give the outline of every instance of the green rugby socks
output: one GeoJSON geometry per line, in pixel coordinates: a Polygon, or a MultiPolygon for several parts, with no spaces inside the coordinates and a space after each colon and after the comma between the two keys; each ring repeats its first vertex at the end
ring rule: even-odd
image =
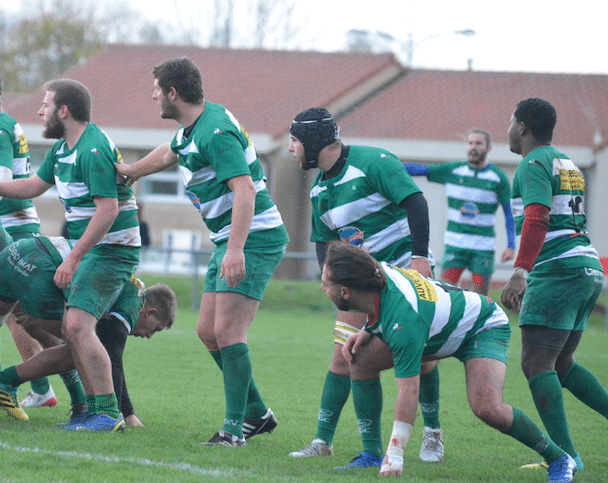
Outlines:
{"type": "Polygon", "coordinates": [[[330,446],[332,446],[334,436],[341,412],[348,399],[351,388],[351,382],[350,377],[338,375],[328,370],[325,381],[322,395],[318,418],[318,424],[316,438],[324,441],[330,446]]]}

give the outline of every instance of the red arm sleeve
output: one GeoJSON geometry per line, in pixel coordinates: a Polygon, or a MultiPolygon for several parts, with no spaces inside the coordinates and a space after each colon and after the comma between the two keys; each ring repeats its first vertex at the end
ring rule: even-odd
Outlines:
{"type": "Polygon", "coordinates": [[[528,271],[531,271],[535,261],[542,248],[549,225],[549,208],[540,204],[531,204],[525,207],[525,216],[522,227],[519,251],[514,266],[523,268],[528,271]]]}

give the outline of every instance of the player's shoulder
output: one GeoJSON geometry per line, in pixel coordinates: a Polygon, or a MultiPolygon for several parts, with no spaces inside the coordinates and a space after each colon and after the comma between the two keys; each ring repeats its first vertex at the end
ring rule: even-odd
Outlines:
{"type": "Polygon", "coordinates": [[[347,160],[348,164],[357,168],[366,173],[375,172],[388,174],[393,171],[388,171],[391,167],[398,168],[398,170],[406,172],[399,158],[391,152],[381,148],[365,146],[349,146],[349,152],[347,160]]]}
{"type": "Polygon", "coordinates": [[[493,163],[489,163],[489,169],[499,177],[502,182],[507,181],[508,183],[508,177],[505,171],[500,167],[493,163]]]}

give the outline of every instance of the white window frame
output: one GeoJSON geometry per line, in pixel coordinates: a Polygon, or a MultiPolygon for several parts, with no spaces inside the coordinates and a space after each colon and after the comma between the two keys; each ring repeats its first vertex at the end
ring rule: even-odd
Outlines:
{"type": "Polygon", "coordinates": [[[191,204],[185,192],[185,187],[179,169],[179,165],[175,165],[159,173],[155,173],[139,179],[139,188],[137,194],[137,198],[143,202],[182,205],[186,205],[191,204]],[[175,194],[154,193],[151,187],[155,182],[169,183],[175,185],[175,194]]]}

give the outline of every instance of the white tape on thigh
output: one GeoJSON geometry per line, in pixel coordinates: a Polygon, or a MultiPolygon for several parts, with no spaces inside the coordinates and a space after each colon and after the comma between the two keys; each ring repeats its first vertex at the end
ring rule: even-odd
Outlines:
{"type": "Polygon", "coordinates": [[[358,328],[340,321],[336,321],[336,322],[333,334],[334,334],[334,342],[344,345],[349,336],[357,333],[360,329],[358,328]]]}

